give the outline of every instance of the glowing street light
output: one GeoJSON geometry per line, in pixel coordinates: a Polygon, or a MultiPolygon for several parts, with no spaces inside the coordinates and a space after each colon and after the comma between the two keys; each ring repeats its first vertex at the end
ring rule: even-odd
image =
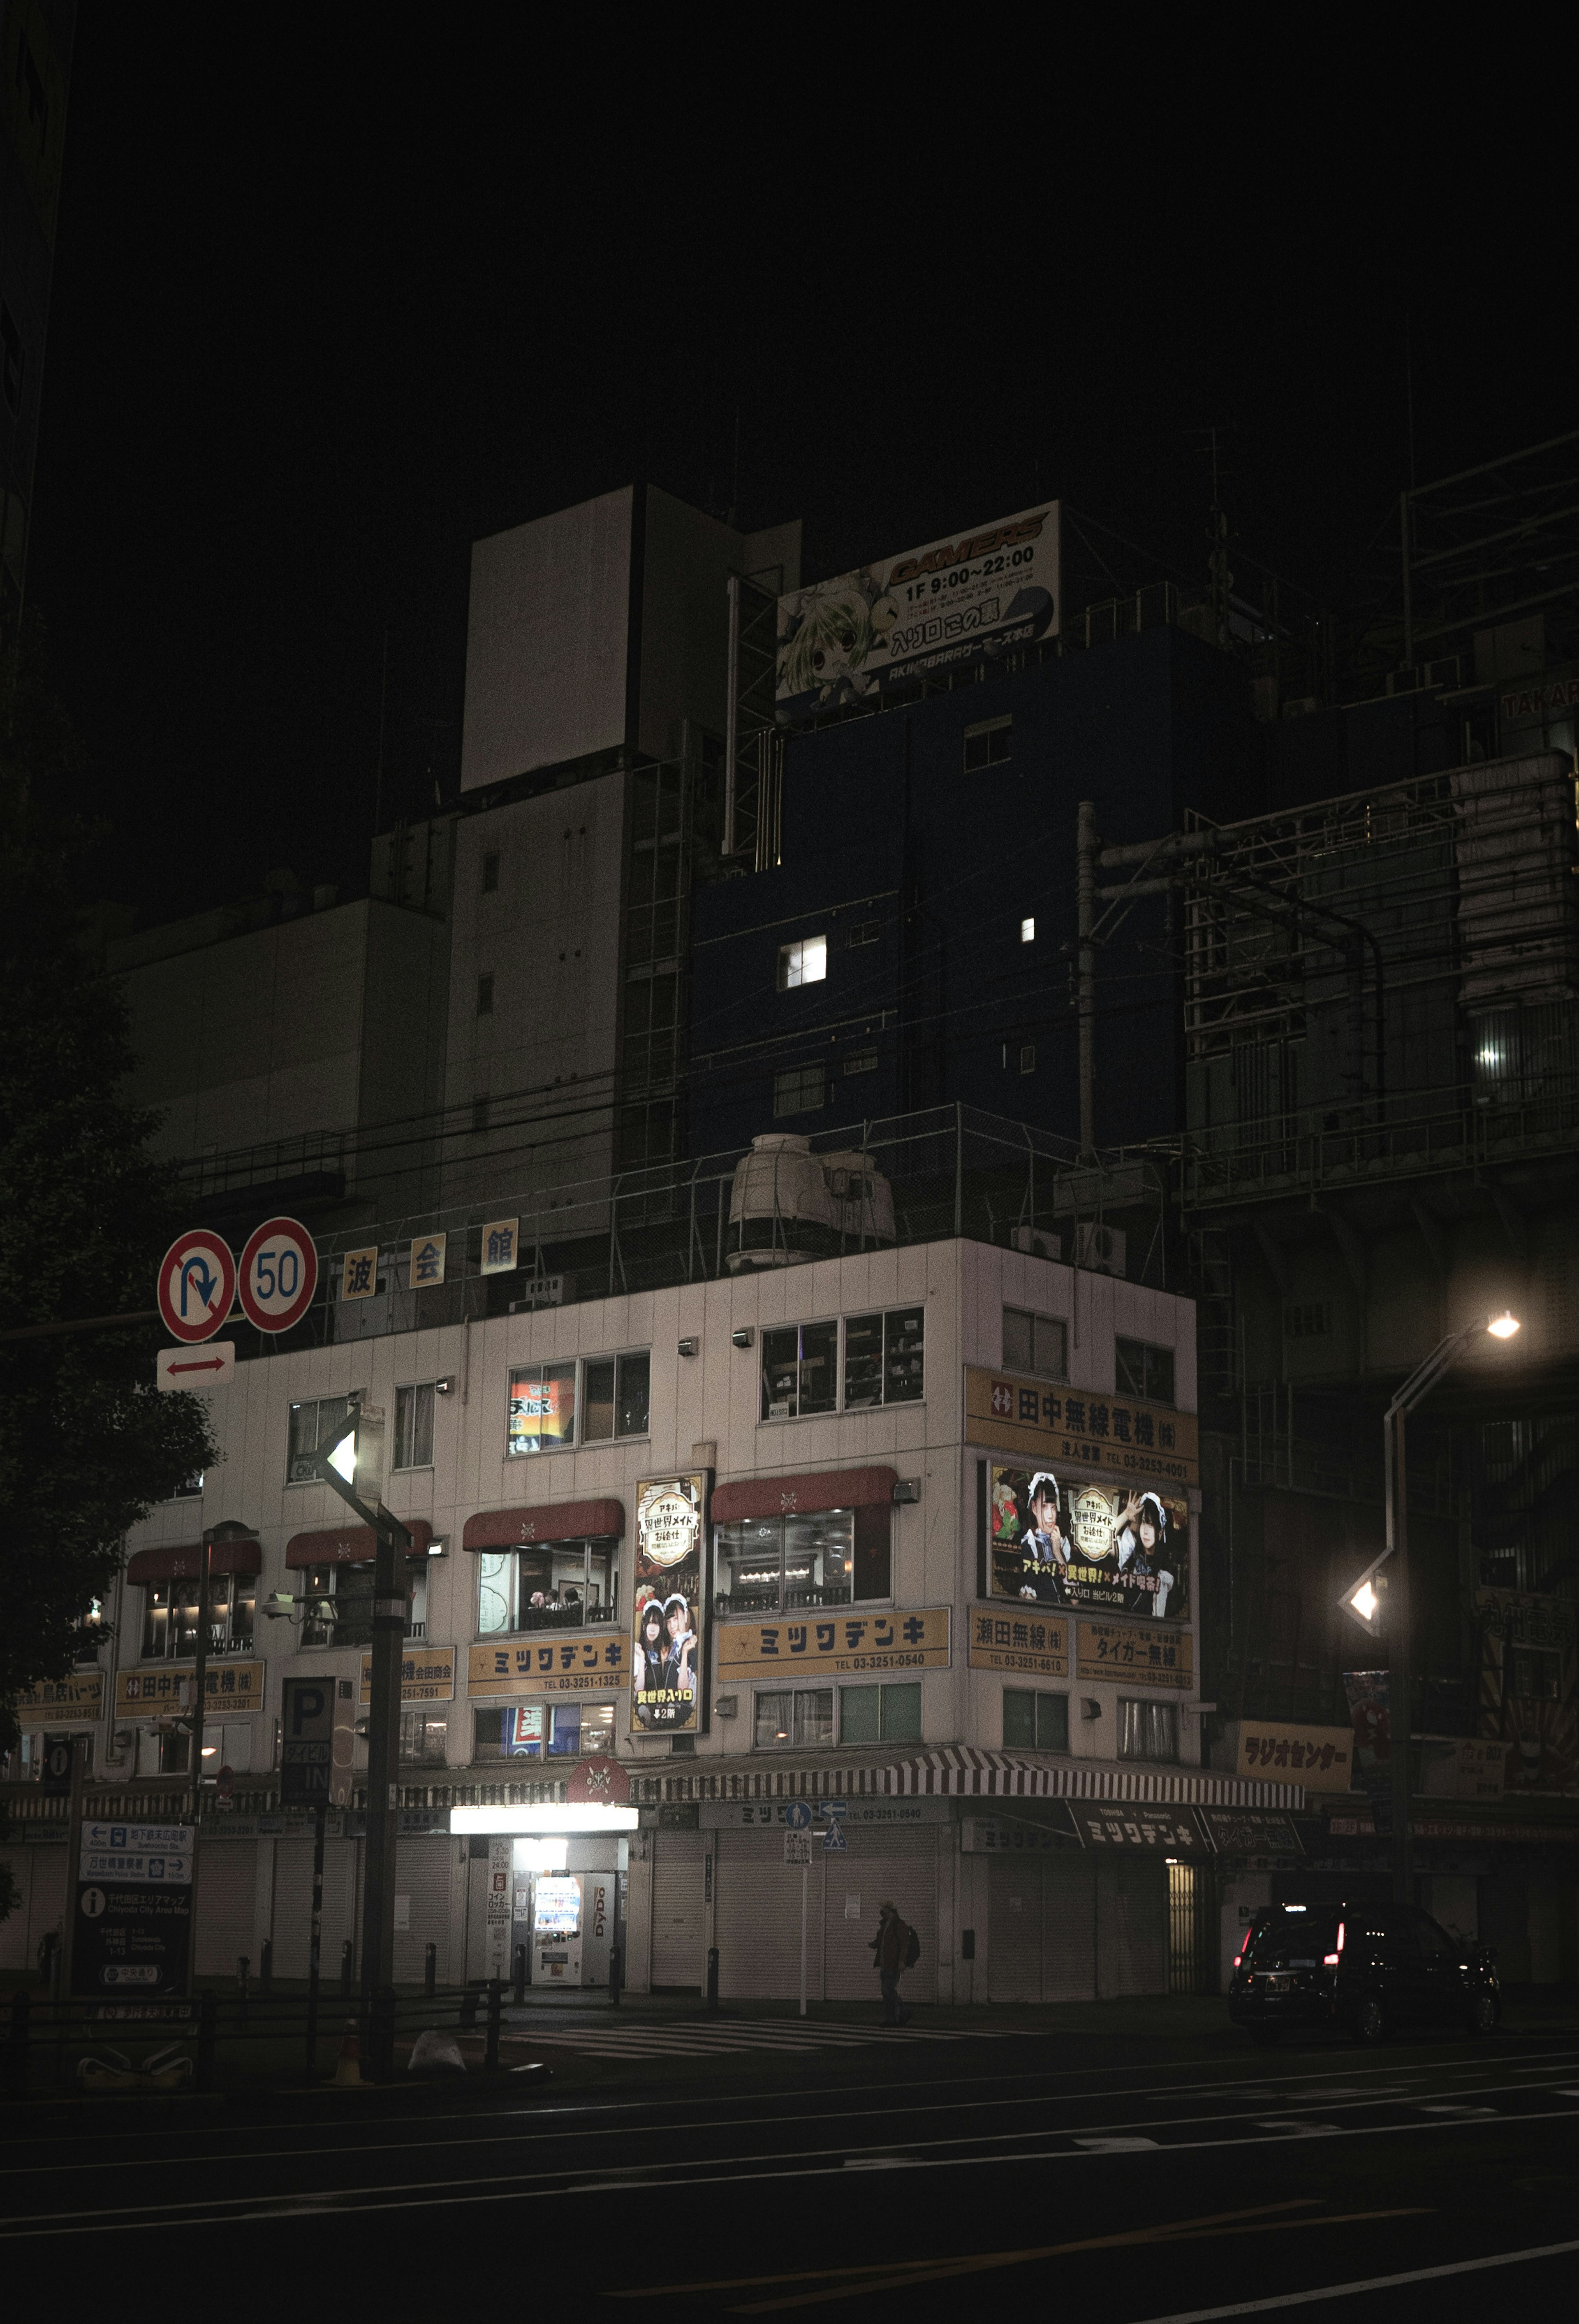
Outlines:
{"type": "Polygon", "coordinates": [[[1510,1312],[1504,1311],[1502,1314],[1488,1321],[1485,1327],[1488,1333],[1500,1340],[1510,1339],[1520,1328],[1519,1321],[1512,1315],[1510,1312]]]}

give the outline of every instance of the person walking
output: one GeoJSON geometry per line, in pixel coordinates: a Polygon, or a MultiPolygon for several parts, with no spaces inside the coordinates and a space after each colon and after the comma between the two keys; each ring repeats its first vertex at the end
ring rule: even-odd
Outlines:
{"type": "Polygon", "coordinates": [[[886,2024],[900,2025],[909,2023],[910,2012],[902,2006],[898,1990],[898,1978],[907,1962],[912,1933],[890,1899],[880,1903],[877,1932],[872,1942],[875,1964],[878,1972],[886,2024]]]}

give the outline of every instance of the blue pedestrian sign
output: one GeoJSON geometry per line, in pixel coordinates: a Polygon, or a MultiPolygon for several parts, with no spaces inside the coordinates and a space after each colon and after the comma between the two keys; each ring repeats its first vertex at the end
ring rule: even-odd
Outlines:
{"type": "Polygon", "coordinates": [[[822,1846],[825,1852],[848,1851],[848,1843],[842,1825],[833,1821],[822,1833],[822,1846]]]}
{"type": "Polygon", "coordinates": [[[804,1831],[809,1829],[812,1821],[812,1811],[810,1803],[803,1801],[791,1801],[784,1810],[785,1823],[790,1831],[804,1831]]]}

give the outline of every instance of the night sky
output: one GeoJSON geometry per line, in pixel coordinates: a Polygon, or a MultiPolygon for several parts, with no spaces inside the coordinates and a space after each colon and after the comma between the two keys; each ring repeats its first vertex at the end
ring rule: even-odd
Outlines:
{"type": "MultiPolygon", "coordinates": [[[[1235,549],[1328,600],[1342,590],[1409,476],[1405,343],[1411,356],[1419,481],[1574,426],[1568,255],[1574,191],[1560,138],[1485,124],[1479,93],[1402,92],[1403,56],[1275,69],[1259,89],[1152,59],[1140,89],[959,52],[923,95],[833,46],[776,72],[767,19],[738,51],[620,57],[618,17],[583,51],[548,47],[537,14],[194,11],[156,35],[148,12],[88,0],[78,21],[46,376],[28,594],[87,761],[83,806],[110,826],[91,869],[96,892],[153,920],[257,890],[273,867],[361,888],[375,808],[385,638],[383,822],[456,792],[470,540],[640,476],[751,528],[802,514],[809,578],[1056,495],[1146,552],[1087,529],[1120,581],[1203,575],[1214,426],[1235,549]]],[[[1110,588],[1090,560],[1069,575],[1071,606],[1110,588]]]]}

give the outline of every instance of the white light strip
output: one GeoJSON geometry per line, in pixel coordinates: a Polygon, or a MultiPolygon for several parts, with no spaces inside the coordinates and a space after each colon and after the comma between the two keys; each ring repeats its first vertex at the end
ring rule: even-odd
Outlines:
{"type": "Polygon", "coordinates": [[[638,1824],[638,1812],[636,1808],[592,1804],[552,1803],[539,1806],[455,1806],[450,1811],[452,1833],[526,1834],[584,1833],[635,1831],[638,1824]]]}

